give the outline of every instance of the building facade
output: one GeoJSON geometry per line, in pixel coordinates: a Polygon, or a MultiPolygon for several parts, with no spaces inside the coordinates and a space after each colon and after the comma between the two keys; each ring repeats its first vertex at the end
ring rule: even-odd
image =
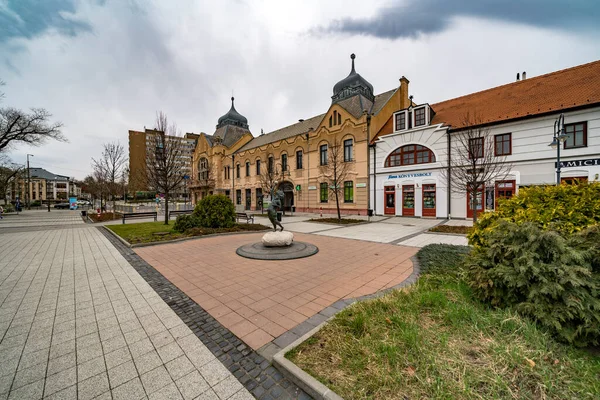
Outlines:
{"type": "Polygon", "coordinates": [[[189,184],[195,202],[210,194],[221,193],[230,197],[238,210],[259,210],[266,206],[272,189],[284,191],[284,209],[298,211],[332,213],[337,210],[334,194],[330,189],[334,181],[338,181],[341,213],[346,214],[365,215],[369,209],[368,144],[371,138],[391,124],[393,111],[408,107],[408,80],[403,77],[398,88],[375,95],[372,85],[356,72],[353,54],[350,74],[334,86],[330,106],[326,112],[274,131],[254,137],[250,131],[247,119],[237,112],[232,99],[231,109],[219,119],[213,135],[201,134],[194,154],[192,180],[189,184]],[[343,170],[343,176],[336,171],[343,170]]]}
{"type": "MultiPolygon", "coordinates": [[[[146,177],[147,162],[150,152],[157,141],[153,139],[157,133],[155,130],[147,129],[143,131],[129,130],[129,189],[131,193],[153,191],[155,190],[149,186],[146,177]]],[[[192,158],[200,135],[192,133],[187,133],[182,137],[166,135],[165,140],[178,142],[178,146],[181,146],[182,151],[178,157],[183,166],[182,171],[183,175],[191,176],[192,172],[192,158]]],[[[185,186],[183,184],[181,188],[174,196],[186,196],[185,186]]]]}
{"type": "Polygon", "coordinates": [[[599,181],[600,171],[600,62],[587,64],[516,82],[431,105],[422,104],[394,111],[394,124],[374,137],[371,153],[372,161],[370,173],[373,190],[371,194],[375,214],[405,216],[448,218],[472,218],[474,207],[478,212],[495,209],[498,199],[512,197],[522,186],[556,184],[557,150],[550,146],[559,116],[564,115],[564,123],[558,127],[564,130],[564,142],[560,143],[561,159],[561,181],[569,183],[575,180],[599,181]],[[478,152],[486,149],[494,153],[490,160],[504,166],[503,176],[480,185],[477,190],[468,191],[464,183],[451,179],[453,175],[448,169],[457,165],[450,160],[460,155],[461,135],[474,130],[481,132],[481,138],[472,138],[478,152]]]}
{"type": "Polygon", "coordinates": [[[62,175],[58,175],[41,168],[30,168],[29,173],[29,180],[27,177],[27,170],[25,170],[18,180],[14,181],[10,186],[7,194],[10,200],[14,202],[18,199],[24,204],[27,200],[27,186],[29,191],[29,200],[32,202],[38,201],[43,202],[49,201],[53,202],[62,201],[67,201],[69,197],[77,197],[81,195],[81,189],[76,183],[74,179],[70,177],[62,175]]]}

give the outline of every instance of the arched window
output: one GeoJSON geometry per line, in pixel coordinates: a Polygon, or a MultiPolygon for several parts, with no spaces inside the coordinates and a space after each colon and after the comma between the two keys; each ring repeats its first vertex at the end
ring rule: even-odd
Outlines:
{"type": "Polygon", "coordinates": [[[204,157],[199,160],[198,165],[198,179],[201,180],[207,180],[208,178],[209,171],[208,162],[207,158],[204,158],[204,157]]]}
{"type": "Polygon", "coordinates": [[[435,155],[429,148],[419,145],[405,145],[393,151],[387,158],[385,162],[385,167],[406,166],[404,165],[422,164],[435,162],[435,155]]]}

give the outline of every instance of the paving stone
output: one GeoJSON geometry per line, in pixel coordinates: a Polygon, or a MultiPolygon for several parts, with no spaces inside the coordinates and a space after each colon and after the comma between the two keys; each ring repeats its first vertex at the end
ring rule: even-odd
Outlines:
{"type": "Polygon", "coordinates": [[[0,378],[0,394],[7,393],[9,392],[12,383],[14,378],[14,375],[9,375],[1,377],[0,378]]]}
{"type": "Polygon", "coordinates": [[[136,358],[145,354],[155,349],[151,342],[148,338],[146,338],[134,343],[130,345],[129,344],[129,349],[133,357],[136,358]]]}
{"type": "Polygon", "coordinates": [[[0,363],[0,376],[10,375],[14,375],[16,371],[20,361],[18,357],[13,357],[13,358],[6,360],[2,360],[0,363]]]}
{"type": "Polygon", "coordinates": [[[44,396],[50,395],[74,385],[77,383],[77,370],[75,366],[70,368],[63,371],[50,376],[46,378],[44,396]]]}
{"type": "Polygon", "coordinates": [[[176,384],[184,398],[186,400],[192,399],[209,389],[209,385],[197,370],[195,370],[190,373],[176,381],[176,384]]]}
{"type": "Polygon", "coordinates": [[[242,384],[234,377],[230,375],[216,385],[212,387],[215,392],[219,398],[223,400],[228,398],[243,388],[242,384]]]}
{"type": "Polygon", "coordinates": [[[57,358],[51,359],[48,364],[48,367],[46,375],[49,376],[70,368],[75,367],[76,363],[76,355],[74,351],[70,353],[65,355],[57,358]]]}
{"type": "Polygon", "coordinates": [[[216,394],[212,389],[209,389],[203,393],[199,396],[194,399],[195,400],[219,400],[219,398],[216,394]]]}
{"type": "Polygon", "coordinates": [[[138,373],[132,360],[127,362],[115,367],[108,370],[109,379],[111,388],[115,388],[120,385],[138,376],[138,373]]]}
{"type": "Polygon", "coordinates": [[[115,336],[102,342],[102,348],[103,346],[104,353],[109,353],[115,350],[125,346],[127,345],[125,339],[122,334],[117,335],[119,336],[115,336]]]}
{"type": "Polygon", "coordinates": [[[168,385],[173,382],[167,371],[164,366],[160,366],[146,373],[141,375],[141,380],[145,390],[146,390],[146,393],[150,394],[168,385]]]}
{"type": "Polygon", "coordinates": [[[166,363],[184,354],[177,342],[173,341],[166,345],[157,349],[159,355],[163,362],[166,363]]]}
{"type": "Polygon", "coordinates": [[[112,390],[112,395],[114,400],[135,400],[145,398],[146,394],[139,378],[135,378],[119,386],[112,390]]]}
{"type": "Polygon", "coordinates": [[[150,371],[163,364],[161,360],[156,351],[152,350],[152,351],[134,359],[135,364],[140,375],[141,374],[150,371]]]}
{"type": "Polygon", "coordinates": [[[53,394],[49,396],[48,397],[45,393],[44,400],[77,400],[77,385],[73,385],[69,387],[53,394]]]}
{"type": "Polygon", "coordinates": [[[174,383],[171,383],[159,390],[149,395],[149,400],[176,400],[183,399],[177,387],[174,383]]]}
{"type": "Polygon", "coordinates": [[[77,367],[78,369],[78,381],[80,382],[104,372],[106,372],[106,368],[105,361],[103,356],[99,356],[95,358],[79,364],[77,367]]]}
{"type": "Polygon", "coordinates": [[[44,362],[28,368],[18,371],[15,376],[12,387],[12,390],[14,390],[44,378],[45,377],[47,364],[44,362]]]}
{"type": "MultiPolygon", "coordinates": [[[[57,345],[51,346],[49,349],[49,355],[50,359],[56,358],[72,352],[76,351],[76,340],[70,340],[57,345]]],[[[46,350],[39,351],[42,352],[46,350]]],[[[30,354],[35,354],[34,352],[30,354]]]]}
{"type": "Polygon", "coordinates": [[[77,350],[77,362],[80,363],[88,361],[95,358],[103,355],[102,347],[100,343],[94,343],[94,344],[84,348],[77,350]]]}
{"type": "Polygon", "coordinates": [[[128,347],[123,347],[103,356],[105,357],[106,367],[110,369],[133,359],[131,355],[128,347]]]}
{"type": "Polygon", "coordinates": [[[219,360],[214,360],[198,369],[203,377],[209,384],[212,387],[224,379],[230,376],[229,371],[223,366],[219,360]]]}
{"type": "MultiPolygon", "coordinates": [[[[228,400],[254,400],[254,398],[250,393],[245,390],[240,390],[229,398],[228,400]]],[[[279,397],[274,397],[277,398],[279,397]]]]}
{"type": "Polygon", "coordinates": [[[109,383],[107,374],[108,373],[104,372],[94,376],[78,383],[78,399],[82,400],[86,400],[94,398],[109,391],[109,383]]]}
{"type": "Polygon", "coordinates": [[[44,380],[42,379],[35,382],[30,383],[15,390],[13,386],[8,398],[10,400],[23,400],[21,399],[34,400],[41,399],[43,394],[44,384],[44,380]]]}
{"type": "Polygon", "coordinates": [[[185,355],[179,357],[165,364],[165,368],[166,367],[173,380],[176,380],[184,376],[193,370],[195,370],[194,366],[185,355]]]}

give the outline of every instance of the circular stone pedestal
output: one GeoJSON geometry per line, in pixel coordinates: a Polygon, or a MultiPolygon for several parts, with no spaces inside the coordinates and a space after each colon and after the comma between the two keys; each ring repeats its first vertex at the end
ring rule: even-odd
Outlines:
{"type": "Polygon", "coordinates": [[[252,259],[265,260],[286,260],[302,258],[312,256],[318,252],[318,248],[314,245],[307,243],[294,241],[290,246],[272,247],[267,247],[262,242],[249,244],[240,247],[235,251],[240,256],[252,259]]]}

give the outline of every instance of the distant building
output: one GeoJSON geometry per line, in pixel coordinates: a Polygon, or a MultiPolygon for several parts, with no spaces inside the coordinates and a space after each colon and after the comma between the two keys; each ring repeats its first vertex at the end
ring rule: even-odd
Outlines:
{"type": "MultiPolygon", "coordinates": [[[[29,198],[31,202],[38,201],[55,201],[68,200],[69,197],[81,197],[81,188],[75,183],[74,178],[62,175],[55,174],[42,168],[30,168],[29,173],[29,198]]],[[[23,204],[27,199],[27,170],[25,170],[18,180],[17,180],[9,187],[8,196],[11,201],[15,201],[18,197],[23,204]]]]}
{"type": "MultiPolygon", "coordinates": [[[[129,130],[129,189],[131,193],[153,191],[154,189],[149,186],[146,180],[146,162],[152,142],[152,136],[157,134],[156,130],[146,129],[142,131],[129,130]]],[[[184,175],[191,175],[192,171],[192,159],[196,144],[200,135],[192,133],[186,133],[183,137],[171,136],[167,136],[167,140],[175,140],[182,141],[186,150],[180,157],[185,166],[183,170],[184,175]]],[[[184,188],[182,187],[181,193],[175,193],[176,197],[184,194],[184,188]]]]}

